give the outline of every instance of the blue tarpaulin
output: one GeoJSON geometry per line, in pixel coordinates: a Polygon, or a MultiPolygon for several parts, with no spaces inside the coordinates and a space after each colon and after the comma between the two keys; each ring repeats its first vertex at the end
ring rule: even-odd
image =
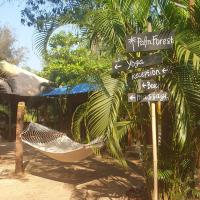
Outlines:
{"type": "Polygon", "coordinates": [[[64,95],[77,94],[91,92],[97,90],[97,86],[95,85],[90,84],[86,83],[81,83],[83,84],[79,84],[73,87],[63,86],[64,87],[55,88],[49,92],[47,93],[43,93],[42,96],[55,96],[64,95]]]}

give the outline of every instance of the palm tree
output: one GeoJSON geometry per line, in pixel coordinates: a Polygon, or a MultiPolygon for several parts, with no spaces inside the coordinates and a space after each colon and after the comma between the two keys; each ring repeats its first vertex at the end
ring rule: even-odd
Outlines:
{"type": "MultiPolygon", "coordinates": [[[[191,14],[195,23],[192,24],[188,23],[189,11],[185,10],[181,7],[178,7],[170,2],[164,6],[160,5],[162,15],[153,13],[154,30],[162,28],[174,29],[175,28],[177,32],[176,36],[175,53],[172,55],[165,51],[166,59],[167,59],[166,64],[171,64],[175,66],[173,70],[173,76],[167,76],[161,79],[163,89],[168,89],[170,96],[168,107],[172,107],[172,118],[170,122],[174,126],[167,130],[171,132],[169,137],[171,144],[163,144],[167,141],[163,141],[162,149],[160,149],[160,169],[161,167],[160,175],[163,193],[168,193],[169,198],[174,199],[176,198],[174,194],[179,195],[177,198],[182,198],[181,195],[186,199],[188,194],[191,190],[187,188],[187,192],[180,194],[176,191],[183,191],[184,187],[188,187],[188,179],[192,178],[195,166],[195,160],[199,151],[199,146],[198,144],[199,138],[196,132],[199,126],[197,125],[199,113],[199,107],[200,95],[199,91],[200,87],[199,82],[199,57],[200,59],[199,39],[198,14],[199,10],[197,9],[200,4],[199,0],[194,6],[194,10],[191,14]],[[187,184],[180,185],[182,181],[187,184]],[[168,155],[170,150],[172,156],[168,155]],[[170,182],[173,178],[173,184],[170,182]],[[162,16],[163,20],[159,20],[162,16]],[[174,16],[170,18],[171,14],[174,16]],[[168,159],[162,159],[168,157],[168,159]]],[[[133,21],[127,16],[123,18],[123,7],[119,9],[113,1],[112,5],[107,3],[104,10],[99,11],[95,11],[93,25],[93,38],[98,39],[108,44],[114,49],[116,49],[117,54],[123,57],[123,53],[125,48],[123,45],[124,35],[134,33],[134,29],[130,29],[126,28],[135,26],[122,26],[133,21]],[[117,8],[121,11],[119,17],[119,12],[117,12],[117,8]],[[123,27],[122,30],[115,28],[118,27],[123,27]]],[[[103,101],[98,93],[91,96],[87,110],[88,120],[86,124],[90,134],[97,134],[96,132],[101,133],[97,130],[106,122],[101,121],[101,116],[103,111],[99,102],[103,101]],[[92,124],[92,129],[90,129],[90,124],[92,124]]],[[[147,11],[149,7],[142,15],[139,21],[136,21],[135,24],[142,24],[150,13],[147,11]]],[[[120,117],[120,110],[118,107],[118,113],[116,110],[115,113],[116,117],[112,119],[115,123],[120,117]]],[[[111,80],[108,84],[104,84],[104,88],[112,87],[111,80]]],[[[119,145],[121,138],[115,136],[115,141],[116,139],[119,145]]],[[[196,190],[192,190],[193,193],[197,196],[196,190]]],[[[109,144],[113,144],[113,141],[109,140],[109,144]]],[[[139,116],[136,110],[135,117],[139,116]]],[[[115,92],[117,93],[120,88],[118,87],[115,92]]],[[[110,116],[112,116],[112,111],[110,108],[110,116]]],[[[134,123],[134,127],[136,127],[138,123],[134,123]]],[[[123,92],[120,98],[123,99],[123,92]]],[[[109,124],[105,127],[110,127],[110,122],[109,124]]],[[[127,56],[136,56],[132,54],[127,56]]],[[[105,108],[109,110],[110,106],[105,108]]],[[[132,121],[133,117],[128,119],[132,121]]],[[[138,118],[135,122],[139,122],[138,118]]],[[[131,7],[129,3],[128,7],[131,7]]],[[[114,103],[114,97],[112,102],[114,103]]]]}
{"type": "MultiPolygon", "coordinates": [[[[200,99],[200,82],[199,70],[200,62],[199,13],[200,1],[196,0],[192,10],[188,6],[188,2],[184,1],[179,1],[181,7],[172,1],[167,1],[161,0],[157,1],[143,0],[113,0],[109,1],[105,1],[98,7],[85,13],[84,18],[84,23],[81,22],[84,28],[86,36],[90,39],[90,43],[97,46],[100,50],[109,49],[114,58],[127,58],[140,56],[138,53],[131,53],[127,54],[125,50],[125,37],[139,31],[147,31],[146,20],[150,15],[152,19],[153,31],[158,31],[162,29],[176,30],[175,50],[173,52],[165,51],[161,51],[165,59],[164,64],[173,66],[173,74],[160,78],[161,88],[168,91],[170,96],[170,101],[163,106],[163,119],[167,119],[168,123],[163,122],[163,134],[162,144],[159,151],[159,160],[161,193],[162,197],[167,192],[169,199],[175,199],[174,194],[181,195],[178,191],[187,191],[183,194],[183,198],[190,198],[186,195],[197,192],[188,187],[192,183],[188,180],[193,180],[196,158],[199,151],[199,138],[197,132],[199,126],[198,122],[200,99]],[[192,19],[193,23],[191,24],[189,19],[192,19]],[[166,133],[169,135],[165,138],[166,133]]],[[[126,165],[122,155],[121,141],[126,132],[127,128],[132,128],[134,133],[139,127],[143,127],[140,133],[140,138],[145,138],[146,131],[144,127],[150,120],[148,109],[148,105],[134,104],[127,104],[126,95],[128,91],[133,91],[137,92],[137,85],[134,81],[131,87],[127,88],[127,74],[121,74],[121,78],[116,80],[108,77],[100,81],[102,86],[101,90],[92,94],[87,104],[79,108],[75,114],[73,128],[78,133],[80,121],[84,120],[88,136],[106,135],[108,146],[114,156],[120,159],[123,165],[126,165]],[[123,119],[122,123],[118,122],[123,119]]],[[[71,19],[62,17],[62,21],[59,17],[53,21],[48,23],[44,32],[38,32],[36,46],[40,52],[44,52],[49,38],[51,34],[56,28],[65,23],[73,22],[79,25],[80,21],[75,20],[73,15],[71,19]]],[[[145,139],[140,141],[145,143],[145,139]]]]}

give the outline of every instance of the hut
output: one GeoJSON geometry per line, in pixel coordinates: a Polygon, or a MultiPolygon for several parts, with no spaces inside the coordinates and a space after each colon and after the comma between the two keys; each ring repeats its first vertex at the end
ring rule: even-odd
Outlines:
{"type": "Polygon", "coordinates": [[[42,78],[35,74],[24,69],[18,67],[5,61],[0,61],[0,67],[1,71],[9,72],[11,75],[11,79],[14,83],[11,89],[10,85],[2,80],[0,80],[0,84],[6,88],[6,93],[0,93],[0,133],[4,137],[9,140],[14,140],[15,138],[16,123],[17,105],[19,101],[23,101],[26,103],[28,112],[31,112],[31,118],[34,115],[36,121],[52,128],[66,132],[70,132],[71,128],[72,115],[78,105],[82,104],[83,102],[87,101],[89,92],[96,90],[96,86],[85,83],[80,84],[73,87],[67,87],[67,86],[56,88],[52,88],[52,83],[46,79],[42,78]],[[7,115],[1,111],[2,106],[6,111],[7,115]]]}
{"type": "Polygon", "coordinates": [[[43,97],[46,97],[46,102],[47,100],[50,104],[52,102],[56,103],[57,110],[58,116],[57,120],[54,120],[53,124],[51,123],[52,119],[47,119],[46,122],[48,121],[49,122],[48,126],[61,131],[67,132],[70,134],[71,130],[71,126],[72,118],[74,112],[79,105],[87,101],[88,99],[88,94],[93,91],[97,89],[96,85],[86,83],[82,83],[72,87],[65,86],[63,87],[55,88],[48,92],[42,94],[43,97]]]}
{"type": "MultiPolygon", "coordinates": [[[[0,84],[6,89],[6,92],[0,94],[0,105],[1,103],[0,111],[4,110],[7,114],[7,119],[2,120],[2,117],[0,120],[0,130],[2,130],[4,135],[7,139],[14,139],[15,131],[16,115],[17,109],[17,105],[19,101],[23,101],[27,102],[28,101],[30,97],[36,97],[42,93],[42,92],[46,91],[49,86],[50,82],[48,80],[38,76],[37,75],[26,70],[9,63],[5,61],[1,61],[0,64],[0,69],[1,71],[9,73],[12,77],[6,83],[4,80],[0,80],[0,84]],[[6,136],[5,132],[7,132],[6,136]],[[11,83],[12,81],[12,84],[8,84],[11,83]]],[[[3,114],[3,112],[2,111],[1,114],[1,118],[3,114]]]]}

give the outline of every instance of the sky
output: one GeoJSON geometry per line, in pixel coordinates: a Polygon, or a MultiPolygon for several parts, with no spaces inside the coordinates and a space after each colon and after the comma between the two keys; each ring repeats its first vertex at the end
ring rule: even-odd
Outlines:
{"type": "MultiPolygon", "coordinates": [[[[26,55],[26,59],[23,65],[31,68],[38,71],[42,70],[42,61],[35,53],[33,47],[33,41],[35,29],[32,27],[25,26],[21,24],[21,11],[25,6],[25,2],[24,0],[12,1],[9,2],[5,0],[0,0],[0,27],[4,26],[9,26],[9,27],[14,35],[18,42],[17,41],[15,47],[25,47],[27,50],[26,55]]],[[[74,27],[70,26],[66,26],[64,27],[59,29],[58,31],[60,30],[64,30],[68,32],[70,31],[71,32],[76,33],[77,31],[74,27]]]]}
{"type": "Polygon", "coordinates": [[[25,1],[18,1],[20,2],[14,1],[3,3],[2,2],[4,1],[0,0],[1,4],[0,5],[0,25],[1,27],[5,25],[10,27],[13,33],[18,42],[16,42],[16,47],[20,47],[22,46],[26,48],[27,50],[26,55],[26,59],[23,65],[27,66],[38,71],[42,70],[42,64],[41,60],[34,52],[32,45],[34,29],[35,28],[22,25],[20,19],[21,21],[21,11],[24,7],[23,2],[25,1]]]}

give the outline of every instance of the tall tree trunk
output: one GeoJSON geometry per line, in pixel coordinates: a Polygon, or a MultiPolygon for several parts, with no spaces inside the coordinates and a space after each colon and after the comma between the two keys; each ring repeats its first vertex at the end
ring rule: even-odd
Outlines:
{"type": "Polygon", "coordinates": [[[188,4],[189,8],[190,18],[190,20],[192,24],[193,27],[195,24],[195,20],[193,16],[195,1],[196,0],[189,0],[188,2],[189,6],[188,4]]]}
{"type": "Polygon", "coordinates": [[[189,0],[189,6],[192,7],[194,6],[195,2],[195,0],[189,0]]]}
{"type": "Polygon", "coordinates": [[[18,105],[17,113],[16,130],[16,156],[15,173],[18,174],[22,174],[24,172],[23,163],[23,146],[21,138],[21,132],[23,131],[24,123],[25,106],[25,103],[23,102],[19,102],[18,105]]]}

